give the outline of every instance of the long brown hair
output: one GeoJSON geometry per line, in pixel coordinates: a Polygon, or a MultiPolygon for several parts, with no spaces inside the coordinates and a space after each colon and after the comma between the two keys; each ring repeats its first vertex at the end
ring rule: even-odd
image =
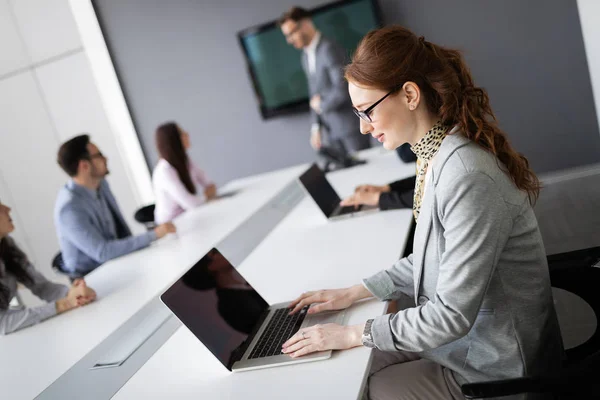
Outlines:
{"type": "Polygon", "coordinates": [[[431,43],[407,29],[399,26],[391,26],[372,31],[363,38],[354,55],[351,64],[346,67],[345,76],[347,80],[362,85],[387,91],[391,91],[402,86],[407,81],[415,82],[421,90],[429,110],[440,118],[445,125],[456,126],[471,140],[495,155],[518,188],[528,193],[530,202],[534,203],[539,196],[540,182],[523,155],[515,151],[509,142],[506,134],[499,129],[495,115],[490,107],[489,98],[485,90],[475,86],[470,72],[460,52],[431,43]]]}
{"type": "MultiPolygon", "coordinates": [[[[33,279],[26,269],[29,263],[27,257],[15,243],[13,239],[7,236],[8,237],[0,238],[0,260],[4,265],[6,273],[12,274],[18,282],[28,285],[33,284],[33,279]]],[[[11,298],[9,298],[10,292],[9,288],[0,283],[0,310],[6,310],[9,306],[11,298]]],[[[0,273],[0,278],[5,278],[4,274],[0,273]]]]}
{"type": "Polygon", "coordinates": [[[160,157],[164,159],[172,166],[176,169],[179,178],[190,194],[196,194],[196,189],[193,183],[189,172],[188,163],[188,157],[181,140],[181,136],[180,129],[176,123],[172,122],[168,122],[158,127],[155,134],[156,144],[160,157]]]}

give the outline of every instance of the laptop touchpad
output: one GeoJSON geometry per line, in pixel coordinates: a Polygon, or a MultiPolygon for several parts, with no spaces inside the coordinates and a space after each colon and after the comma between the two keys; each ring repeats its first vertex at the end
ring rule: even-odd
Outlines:
{"type": "Polygon", "coordinates": [[[327,312],[320,314],[312,315],[306,320],[308,320],[306,325],[309,326],[320,324],[336,323],[341,324],[343,318],[344,312],[327,312]]]}

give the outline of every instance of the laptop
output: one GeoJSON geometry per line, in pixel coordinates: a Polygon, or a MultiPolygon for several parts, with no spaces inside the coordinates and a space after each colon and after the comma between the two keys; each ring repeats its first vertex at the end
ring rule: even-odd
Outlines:
{"type": "Polygon", "coordinates": [[[231,371],[241,371],[273,367],[326,359],[331,356],[332,350],[320,352],[296,358],[281,353],[282,344],[299,330],[316,324],[335,323],[341,324],[346,311],[339,311],[308,315],[307,307],[290,317],[288,303],[269,304],[260,295],[216,248],[213,248],[169,288],[160,297],[162,301],[189,330],[202,342],[223,365],[231,371]]]}
{"type": "Polygon", "coordinates": [[[340,206],[341,199],[335,190],[328,181],[323,171],[322,171],[315,162],[311,167],[302,174],[299,179],[300,183],[308,194],[315,202],[327,218],[332,220],[356,216],[378,211],[378,207],[362,205],[358,207],[352,206],[340,206]]]}

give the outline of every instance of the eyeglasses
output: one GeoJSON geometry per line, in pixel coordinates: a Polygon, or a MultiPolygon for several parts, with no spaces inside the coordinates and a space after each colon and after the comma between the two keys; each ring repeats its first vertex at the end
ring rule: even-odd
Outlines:
{"type": "Polygon", "coordinates": [[[300,23],[298,23],[295,28],[286,34],[284,32],[284,36],[287,40],[288,39],[292,36],[301,29],[300,23]]]}
{"type": "Polygon", "coordinates": [[[372,105],[365,110],[361,111],[353,107],[352,109],[356,116],[365,121],[369,123],[373,122],[370,116],[370,115],[375,107],[378,105],[389,96],[398,90],[403,86],[401,85],[395,88],[388,93],[372,105]]]}

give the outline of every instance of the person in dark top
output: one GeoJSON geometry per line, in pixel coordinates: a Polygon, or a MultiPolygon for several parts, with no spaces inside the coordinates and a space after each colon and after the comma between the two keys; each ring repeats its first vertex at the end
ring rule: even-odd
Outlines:
{"type": "MultiPolygon", "coordinates": [[[[356,188],[354,194],[343,200],[341,206],[357,206],[362,205],[377,206],[382,210],[412,208],[413,202],[414,189],[416,181],[416,176],[411,177],[392,182],[387,185],[382,186],[370,185],[361,185],[356,188]]],[[[398,156],[403,162],[407,163],[416,161],[416,155],[412,152],[407,142],[396,149],[398,156]]]]}

